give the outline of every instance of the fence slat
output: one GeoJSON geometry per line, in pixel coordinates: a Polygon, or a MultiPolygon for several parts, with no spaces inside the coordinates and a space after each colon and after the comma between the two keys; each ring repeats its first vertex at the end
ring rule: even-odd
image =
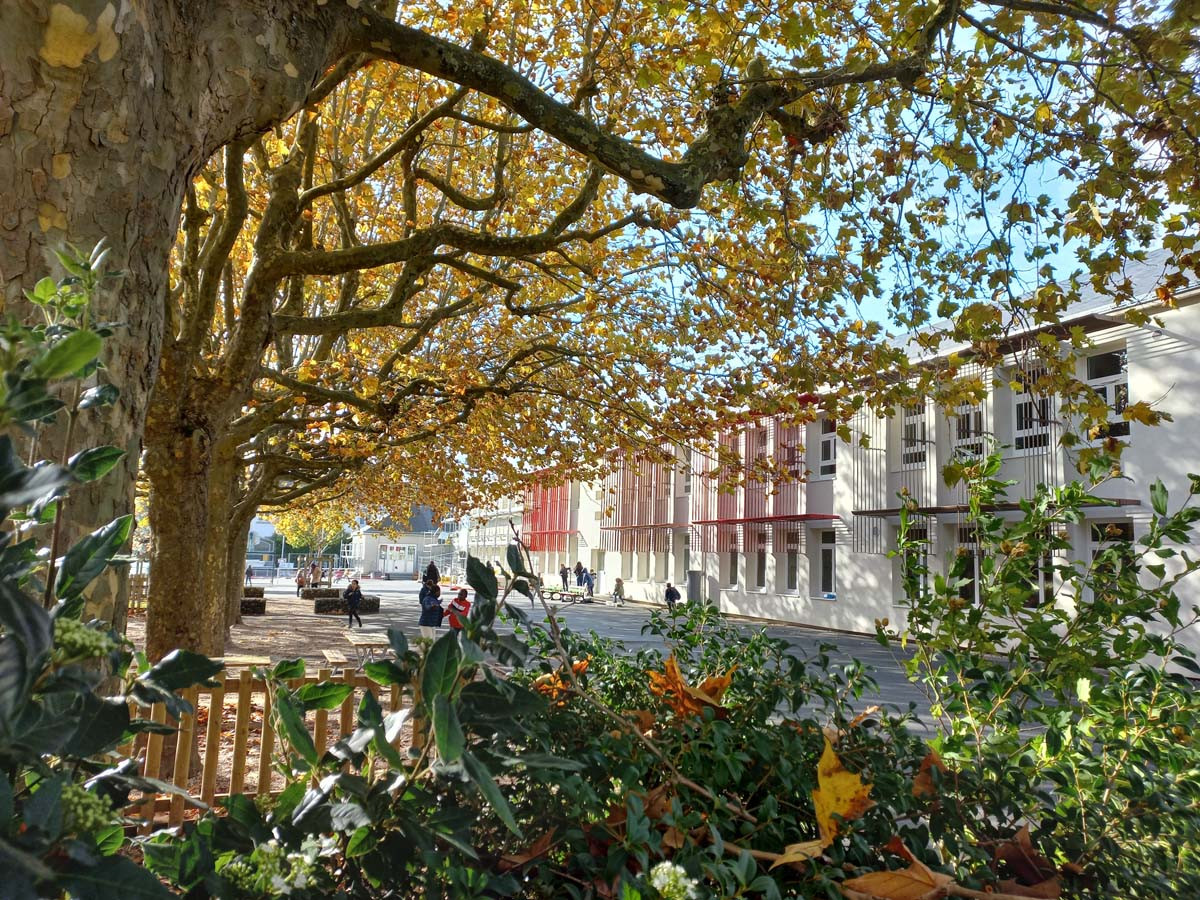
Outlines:
{"type": "Polygon", "coordinates": [[[237,707],[231,777],[229,793],[235,795],[243,792],[246,766],[246,755],[248,742],[251,699],[251,674],[249,670],[243,670],[240,674],[238,682],[237,707]]]}
{"type": "MultiPolygon", "coordinates": [[[[145,762],[143,768],[143,775],[149,778],[157,778],[159,774],[163,744],[163,735],[151,733],[147,738],[145,762]]],[[[148,795],[146,802],[142,805],[140,815],[148,821],[139,829],[142,834],[149,834],[153,827],[152,822],[154,816],[155,802],[155,795],[148,795]]],[[[152,706],[150,720],[159,723],[164,723],[166,719],[166,710],[164,704],[157,703],[152,706]]]]}
{"type": "MultiPolygon", "coordinates": [[[[326,748],[329,710],[318,708],[315,712],[314,725],[314,742],[319,756],[323,756],[326,748]]],[[[317,682],[330,682],[333,677],[331,668],[322,668],[317,671],[317,682]]]]}
{"type": "Polygon", "coordinates": [[[212,689],[209,700],[204,759],[202,772],[201,799],[205,804],[211,805],[215,794],[216,777],[219,766],[221,737],[225,691],[224,686],[224,676],[217,680],[221,686],[212,689]]]}
{"type": "MultiPolygon", "coordinates": [[[[354,728],[355,694],[353,690],[343,702],[340,709],[339,736],[344,737],[350,734],[354,728]]],[[[356,685],[358,680],[353,670],[348,667],[342,670],[343,682],[352,685],[356,685]]]]}
{"type": "Polygon", "coordinates": [[[264,694],[263,707],[263,718],[260,748],[256,793],[266,793],[270,791],[272,771],[272,759],[274,739],[274,730],[272,724],[272,707],[270,692],[264,694]]]}
{"type": "MultiPolygon", "coordinates": [[[[182,715],[176,737],[172,783],[183,791],[187,789],[190,772],[191,755],[195,745],[194,735],[195,731],[195,711],[198,700],[198,692],[195,686],[187,689],[181,694],[182,698],[192,706],[193,712],[182,715]]],[[[172,796],[168,825],[174,828],[182,822],[185,803],[182,796],[176,794],[172,796]]]]}

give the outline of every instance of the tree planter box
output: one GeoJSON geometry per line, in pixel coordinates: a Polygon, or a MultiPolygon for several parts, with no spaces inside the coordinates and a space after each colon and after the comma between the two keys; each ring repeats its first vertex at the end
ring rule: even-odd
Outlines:
{"type": "Polygon", "coordinates": [[[335,588],[303,588],[300,595],[304,599],[309,600],[326,599],[331,598],[340,599],[341,593],[341,589],[335,588]]]}
{"type": "MultiPolygon", "coordinates": [[[[337,614],[346,615],[347,611],[345,603],[339,595],[335,597],[323,597],[313,598],[313,611],[317,614],[337,614]]],[[[380,596],[364,594],[363,599],[357,611],[361,614],[378,613],[380,604],[380,596]]]]}
{"type": "Polygon", "coordinates": [[[244,598],[264,598],[264,587],[259,587],[248,586],[244,587],[243,594],[244,598]]]}
{"type": "Polygon", "coordinates": [[[264,597],[244,596],[241,601],[241,611],[242,615],[264,615],[266,611],[266,601],[264,597]]]}

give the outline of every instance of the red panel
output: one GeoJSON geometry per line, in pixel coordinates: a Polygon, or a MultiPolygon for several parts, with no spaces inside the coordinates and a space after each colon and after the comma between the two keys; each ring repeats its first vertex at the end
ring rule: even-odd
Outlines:
{"type": "Polygon", "coordinates": [[[525,492],[524,539],[531,551],[565,551],[570,530],[569,526],[570,482],[548,487],[540,484],[528,487],[525,492]]]}

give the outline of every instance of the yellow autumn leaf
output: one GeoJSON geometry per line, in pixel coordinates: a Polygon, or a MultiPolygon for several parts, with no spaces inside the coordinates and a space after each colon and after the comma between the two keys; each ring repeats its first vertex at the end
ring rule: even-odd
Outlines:
{"type": "Polygon", "coordinates": [[[844,887],[886,900],[931,900],[942,895],[942,889],[953,881],[951,876],[933,871],[914,859],[907,869],[875,872],[845,881],[844,887]]]}
{"type": "Polygon", "coordinates": [[[819,839],[788,845],[780,856],[771,866],[772,870],[779,866],[802,862],[819,856],[827,845],[823,840],[819,839]]]}
{"type": "Polygon", "coordinates": [[[819,832],[824,846],[831,844],[838,832],[838,826],[834,816],[839,816],[844,820],[855,819],[875,804],[868,797],[872,785],[863,783],[861,776],[845,769],[827,736],[824,751],[818,765],[818,787],[812,794],[819,832]]]}

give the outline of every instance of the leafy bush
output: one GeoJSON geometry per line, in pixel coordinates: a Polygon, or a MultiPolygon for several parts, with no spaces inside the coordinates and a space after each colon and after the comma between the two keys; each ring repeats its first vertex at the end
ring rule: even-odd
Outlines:
{"type": "Polygon", "coordinates": [[[167,895],[159,881],[119,851],[125,842],[122,812],[132,791],[169,791],[171,786],[135,776],[136,765],[113,751],[139,733],[170,729],[130,715],[130,704],[143,707],[163,701],[176,717],[185,706],[175,692],[219,670],[219,665],[186,653],[175,653],[133,678],[127,641],[100,621],[82,621],[86,589],[110,564],[130,534],[131,516],[120,517],[60,552],[61,514],[72,486],[103,477],[124,455],[115,447],[87,448],[66,458],[25,464],[19,455],[34,456],[43,427],[57,420],[69,439],[78,416],[99,414],[117,399],[116,389],[100,380],[99,354],[110,326],[89,323],[89,303],[100,282],[105,250],[99,246],[88,259],[66,253],[59,258],[70,275],[60,283],[43,278],[27,296],[45,315],[41,325],[24,325],[11,318],[0,327],[0,518],[14,527],[0,532],[0,859],[5,898],[69,895],[92,898],[167,895]],[[96,690],[107,675],[122,681],[124,693],[104,698],[96,690]]]}
{"type": "MultiPolygon", "coordinates": [[[[1038,863],[1024,873],[1025,887],[1037,879],[1066,893],[1148,897],[1200,895],[1200,755],[1192,742],[1200,723],[1194,685],[1184,676],[1200,669],[1177,635],[1197,622],[1197,610],[1184,614],[1175,588],[1200,566],[1187,552],[1200,511],[1193,503],[1200,480],[1192,476],[1192,489],[1174,511],[1161,481],[1149,489],[1153,515],[1146,533],[1130,544],[1112,527],[1094,559],[1072,560],[1068,528],[1089,528],[1085,513],[1105,502],[1082,482],[1037,492],[1011,521],[996,511],[1009,484],[997,479],[1001,458],[996,455],[949,471],[949,478],[966,480],[971,506],[967,522],[980,548],[978,602],[961,598],[959,589],[971,584],[973,561],[960,555],[947,577],[924,570],[922,548],[907,539],[912,516],[904,512],[898,553],[907,561],[909,671],[927,690],[940,733],[933,744],[946,768],[939,785],[940,808],[931,823],[947,855],[1019,873],[1003,860],[1015,841],[1038,863]]],[[[1112,461],[1099,458],[1092,463],[1096,487],[1108,477],[1112,461]]]]}

